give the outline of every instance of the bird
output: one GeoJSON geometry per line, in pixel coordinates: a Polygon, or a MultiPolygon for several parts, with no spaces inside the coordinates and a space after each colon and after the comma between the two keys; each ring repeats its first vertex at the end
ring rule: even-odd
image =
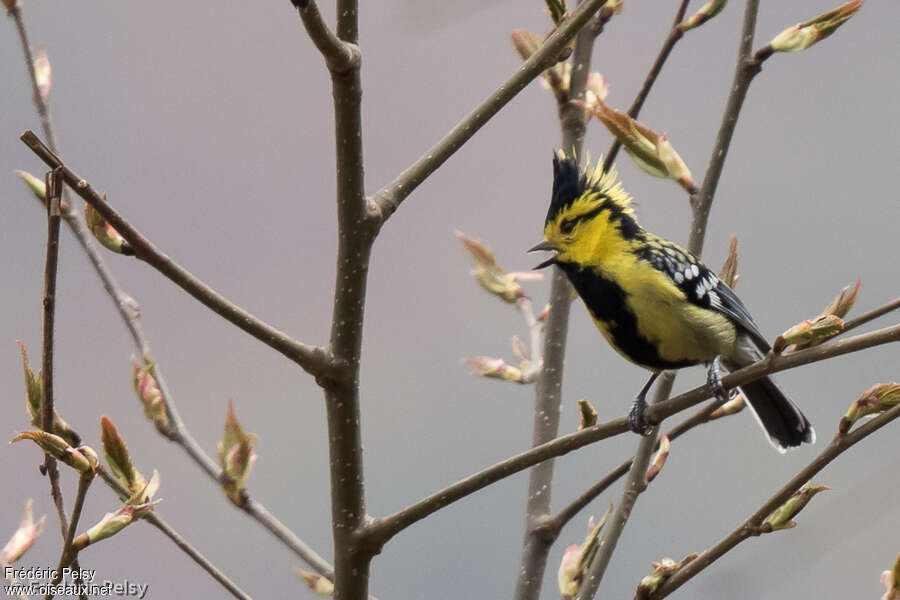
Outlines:
{"type": "MultiPolygon", "coordinates": [[[[644,229],[637,221],[630,196],[618,180],[614,166],[604,172],[601,159],[592,168],[589,157],[581,170],[574,155],[556,151],[553,162],[553,187],[541,242],[528,251],[553,251],[553,256],[533,268],[540,269],[555,265],[563,271],[584,303],[596,327],[616,351],[627,360],[653,373],[636,398],[628,417],[631,430],[646,435],[652,430],[644,421],[647,391],[661,372],[701,364],[709,365],[708,381],[721,397],[724,393],[719,380],[720,363],[731,371],[758,361],[771,349],[746,307],[729,286],[687,250],[644,229]]],[[[739,386],[772,445],[780,452],[815,441],[815,431],[800,409],[767,376],[739,386]]]]}

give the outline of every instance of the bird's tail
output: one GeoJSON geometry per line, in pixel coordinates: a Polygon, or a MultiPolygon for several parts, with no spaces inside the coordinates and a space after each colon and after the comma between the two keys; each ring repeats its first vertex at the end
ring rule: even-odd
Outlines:
{"type": "MultiPolygon", "coordinates": [[[[773,446],[780,452],[784,452],[788,448],[797,447],[803,443],[815,443],[815,432],[810,423],[797,406],[787,397],[782,392],[769,377],[764,377],[740,386],[755,416],[767,435],[773,446]]],[[[736,353],[724,364],[731,370],[741,367],[761,359],[763,355],[753,342],[745,336],[739,336],[736,353]]]]}

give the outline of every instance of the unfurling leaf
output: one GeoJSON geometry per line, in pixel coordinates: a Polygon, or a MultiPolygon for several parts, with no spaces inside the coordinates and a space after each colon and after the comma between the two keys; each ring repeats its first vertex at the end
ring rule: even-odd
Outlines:
{"type": "Polygon", "coordinates": [[[242,428],[237,420],[234,410],[233,401],[229,399],[222,439],[218,447],[218,455],[220,466],[222,470],[222,484],[223,490],[227,496],[234,504],[241,506],[245,500],[243,493],[249,473],[257,457],[252,447],[258,439],[256,435],[246,433],[242,428]]]}
{"type": "Polygon", "coordinates": [[[739,279],[737,271],[738,263],[738,240],[737,236],[732,236],[729,247],[728,255],[718,275],[719,279],[731,288],[734,289],[739,279]]]}
{"type": "Polygon", "coordinates": [[[773,511],[763,522],[761,529],[764,533],[780,530],[793,528],[797,525],[792,519],[801,511],[816,494],[831,489],[823,485],[813,485],[808,482],[798,490],[784,503],[773,511]]]}
{"type": "MultiPolygon", "coordinates": [[[[110,225],[102,215],[94,208],[89,204],[85,204],[85,220],[88,228],[99,243],[108,249],[114,252],[125,255],[134,255],[134,250],[131,246],[112,225],[110,225]]],[[[105,194],[103,199],[106,200],[105,194]]]]}
{"type": "Polygon", "coordinates": [[[601,101],[592,106],[584,105],[594,116],[600,120],[625,148],[639,168],[652,176],[676,180],[688,193],[693,193],[697,190],[691,174],[685,163],[668,140],[666,134],[658,134],[626,114],[611,108],[601,101]]]}
{"type": "MultiPolygon", "coordinates": [[[[41,403],[43,398],[41,372],[35,374],[30,365],[26,350],[22,341],[17,341],[22,355],[26,394],[26,409],[31,418],[30,424],[35,427],[42,427],[41,403]]],[[[81,444],[80,436],[59,415],[54,408],[53,433],[63,438],[72,446],[77,446],[81,444]]]]}
{"type": "Polygon", "coordinates": [[[715,16],[725,7],[727,0],[710,0],[699,9],[698,12],[681,22],[676,28],[683,33],[691,29],[696,28],[715,16]]]}
{"type": "Polygon", "coordinates": [[[596,410],[586,398],[582,398],[577,401],[580,415],[580,421],[578,429],[579,431],[592,426],[596,424],[598,420],[598,414],[596,410]]]}
{"type": "Polygon", "coordinates": [[[843,434],[847,433],[855,422],[863,417],[884,412],[900,403],[900,383],[893,382],[875,385],[862,394],[860,398],[853,402],[839,424],[839,432],[843,434]]]}
{"type": "Polygon", "coordinates": [[[598,549],[598,537],[613,509],[612,503],[609,508],[599,522],[595,523],[592,516],[588,521],[588,533],[582,545],[570,545],[565,551],[558,570],[558,586],[564,600],[575,597],[591,563],[598,549]]]}
{"type": "Polygon", "coordinates": [[[829,36],[858,11],[862,4],[862,0],[853,0],[835,9],[786,29],[777,35],[767,46],[774,52],[791,52],[805,49],[829,36]]]}
{"type": "Polygon", "coordinates": [[[88,446],[81,446],[74,448],[62,437],[42,431],[24,431],[16,435],[10,442],[13,443],[27,439],[37,444],[44,452],[85,475],[94,473],[98,463],[96,452],[88,446]]]}
{"type": "Polygon", "coordinates": [[[776,338],[773,348],[775,352],[782,352],[788,345],[795,345],[805,347],[821,343],[843,331],[844,323],[840,317],[830,314],[803,321],[793,326],[776,338]]]}
{"type": "Polygon", "coordinates": [[[295,572],[316,595],[323,597],[329,597],[333,595],[334,591],[334,585],[329,579],[319,574],[308,572],[295,567],[295,572]]]}
{"type": "Polygon", "coordinates": [[[35,80],[41,98],[45,103],[48,99],[52,85],[52,71],[50,62],[43,46],[39,46],[36,51],[33,61],[35,80]]]}
{"type": "Polygon", "coordinates": [[[651,596],[658,588],[676,572],[699,556],[697,553],[691,553],[686,556],[680,561],[676,563],[673,559],[667,557],[658,562],[652,562],[653,572],[642,579],[636,591],[634,600],[645,600],[651,596]]]}
{"type": "Polygon", "coordinates": [[[662,469],[667,459],[670,452],[670,442],[668,436],[664,434],[659,437],[659,448],[647,470],[645,475],[647,483],[651,482],[659,473],[662,469]]]}
{"type": "Polygon", "coordinates": [[[507,302],[512,303],[525,296],[524,292],[517,282],[518,280],[536,279],[533,273],[507,273],[496,261],[493,254],[487,247],[457,230],[456,235],[475,262],[475,269],[471,272],[478,282],[486,291],[499,297],[507,302]]]}
{"type": "Polygon", "coordinates": [[[101,520],[86,532],[76,537],[73,542],[73,549],[77,552],[90,545],[114,535],[133,522],[147,515],[161,501],[157,501],[140,504],[125,504],[115,512],[106,514],[101,520]]]}
{"type": "Polygon", "coordinates": [[[832,301],[828,306],[826,306],[820,314],[820,316],[832,314],[842,318],[848,313],[855,303],[861,284],[861,280],[858,280],[854,287],[845,286],[837,296],[832,301]]]}
{"type": "Polygon", "coordinates": [[[21,522],[18,528],[11,538],[0,552],[0,565],[4,566],[13,564],[16,561],[31,547],[37,538],[42,532],[44,523],[46,519],[46,515],[42,516],[37,522],[34,522],[33,515],[33,500],[29,498],[26,502],[21,522]]]}
{"type": "Polygon", "coordinates": [[[885,594],[881,598],[881,600],[900,600],[900,556],[899,554],[893,566],[892,570],[883,572],[880,579],[882,584],[886,586],[885,594]]]}
{"type": "Polygon", "coordinates": [[[145,356],[145,365],[142,366],[132,357],[132,380],[135,391],[144,408],[145,416],[155,424],[160,431],[168,431],[169,421],[164,399],[158,387],[154,374],[155,363],[145,356]]]}

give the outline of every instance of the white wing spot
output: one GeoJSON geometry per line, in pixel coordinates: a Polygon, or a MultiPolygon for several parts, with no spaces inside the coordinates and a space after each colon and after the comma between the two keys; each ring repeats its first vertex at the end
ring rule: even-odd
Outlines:
{"type": "Polygon", "coordinates": [[[674,279],[676,283],[680,284],[683,282],[684,278],[681,272],[676,272],[674,275],[674,279]]]}
{"type": "Polygon", "coordinates": [[[692,272],[694,277],[697,277],[699,274],[699,269],[697,265],[696,264],[692,264],[691,267],[692,272]]]}

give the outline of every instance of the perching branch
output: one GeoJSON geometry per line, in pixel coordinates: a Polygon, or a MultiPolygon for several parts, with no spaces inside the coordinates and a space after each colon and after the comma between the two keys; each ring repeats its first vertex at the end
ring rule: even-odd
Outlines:
{"type": "MultiPolygon", "coordinates": [[[[556,538],[562,529],[577,514],[619,479],[628,473],[635,457],[631,457],[622,463],[602,478],[558,512],[546,524],[547,534],[556,538]]],[[[665,435],[672,441],[694,428],[709,421],[711,413],[723,404],[722,400],[717,399],[667,431],[665,435]]],[[[657,451],[659,445],[658,439],[652,451],[657,451]]]]}
{"type": "Polygon", "coordinates": [[[677,571],[649,597],[653,600],[663,599],[748,537],[761,535],[760,527],[767,516],[783,503],[795,492],[836,458],[857,443],[900,416],[900,405],[897,405],[845,435],[836,434],[827,447],[735,530],[717,544],[677,571]]]}
{"type": "MultiPolygon", "coordinates": [[[[629,431],[626,417],[620,417],[559,438],[509,458],[459,481],[392,515],[374,520],[368,528],[365,537],[375,543],[383,543],[404,529],[442,508],[493,483],[550,458],[557,457],[600,440],[629,431]]],[[[900,324],[843,340],[838,340],[784,355],[770,355],[759,361],[723,377],[720,384],[727,389],[737,387],[769,374],[885,344],[900,341],[900,324]]],[[[715,393],[705,384],[668,400],[649,406],[644,416],[646,423],[656,425],[666,418],[712,397],[715,393]]]]}
{"type": "Polygon", "coordinates": [[[136,257],[148,263],[203,304],[230,322],[300,365],[304,370],[318,377],[325,376],[334,368],[325,350],[320,347],[303,344],[232,303],[159,250],[146,238],[126,221],[83,179],[66,166],[61,159],[46,146],[30,129],[19,138],[40,158],[52,168],[61,167],[66,184],[96,210],[134,247],[136,257]]]}
{"type": "Polygon", "coordinates": [[[370,219],[379,227],[392,215],[407,196],[452,155],[529,83],[556,62],[563,48],[603,5],[607,0],[585,0],[578,7],[522,66],[493,93],[453,128],[447,135],[390,183],[376,193],[369,205],[370,219]]]}

